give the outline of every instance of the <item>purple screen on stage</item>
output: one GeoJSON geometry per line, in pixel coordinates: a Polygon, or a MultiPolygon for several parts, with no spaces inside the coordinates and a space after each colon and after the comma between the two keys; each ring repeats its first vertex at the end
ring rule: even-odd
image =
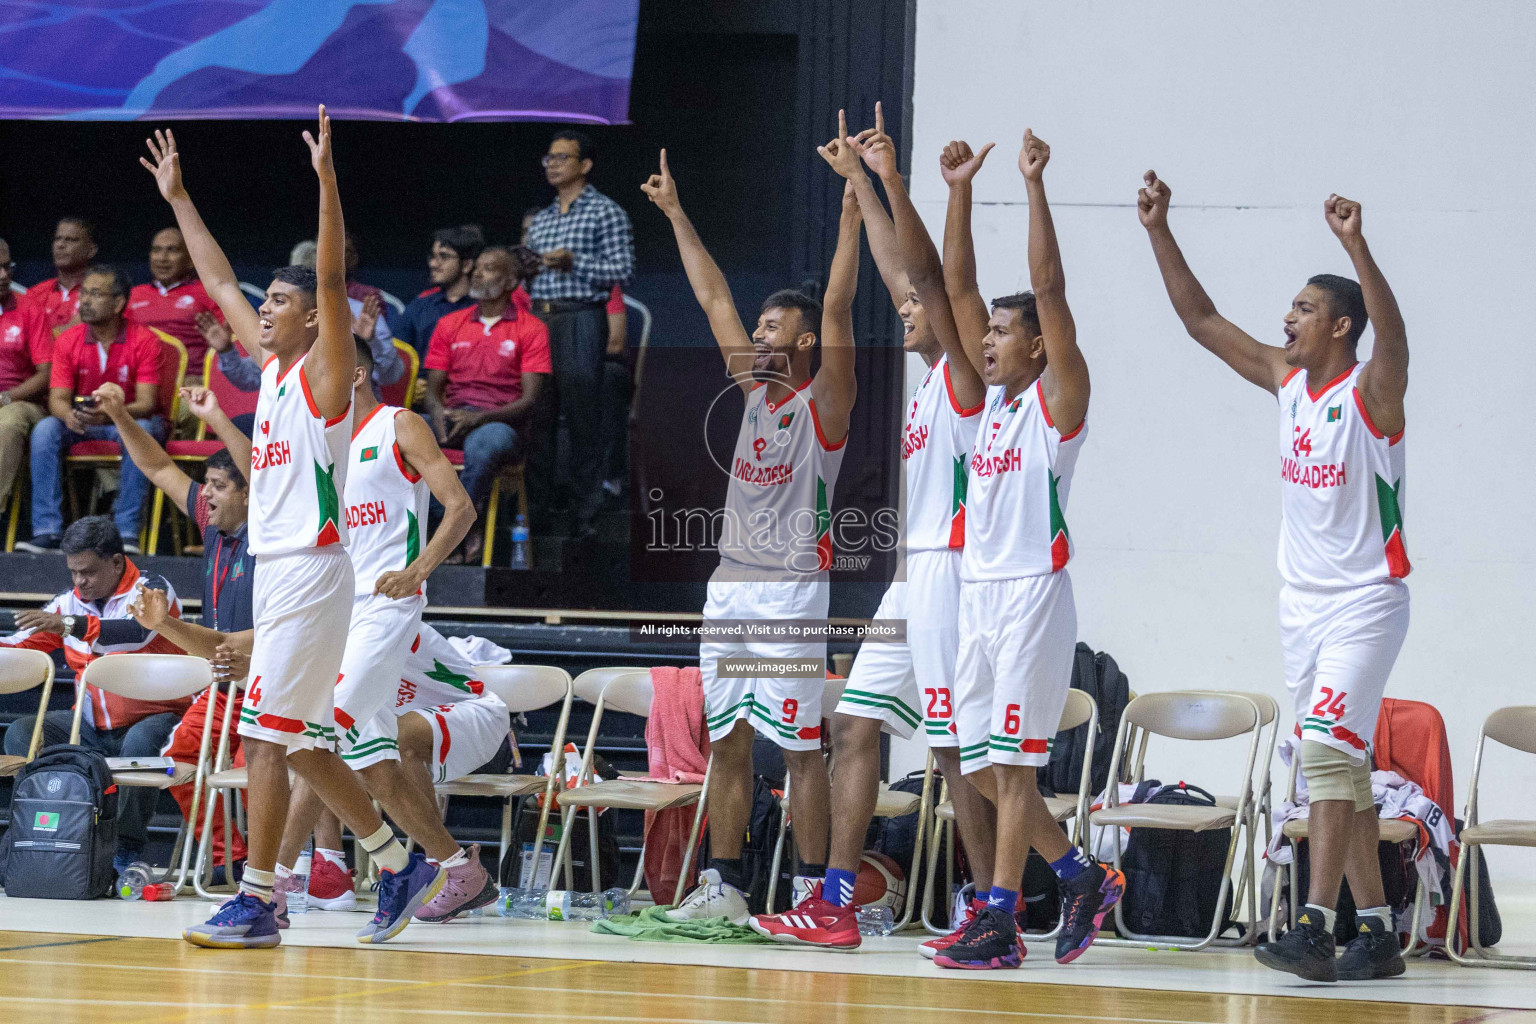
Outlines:
{"type": "Polygon", "coordinates": [[[57,118],[113,120],[196,118],[312,118],[320,101],[337,117],[391,120],[551,120],[626,123],[639,0],[0,0],[0,118],[57,118]]]}

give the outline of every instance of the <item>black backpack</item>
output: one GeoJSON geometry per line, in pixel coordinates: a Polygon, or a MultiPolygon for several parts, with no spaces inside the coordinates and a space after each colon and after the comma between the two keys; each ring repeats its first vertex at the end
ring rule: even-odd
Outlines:
{"type": "MultiPolygon", "coordinates": [[[[1087,644],[1080,642],[1076,645],[1071,686],[1085,691],[1097,705],[1099,718],[1091,771],[1091,793],[1102,793],[1108,782],[1109,769],[1121,717],[1130,699],[1128,679],[1111,656],[1104,652],[1095,653],[1087,644]]],[[[1058,733],[1053,744],[1049,763],[1040,780],[1055,794],[1074,794],[1078,791],[1090,727],[1086,723],[1076,728],[1058,733]]]]}
{"type": "Polygon", "coordinates": [[[13,791],[2,878],[8,896],[55,899],[91,899],[109,894],[114,882],[112,861],[117,847],[118,791],[103,755],[81,746],[64,744],[47,747],[17,775],[13,791]]]}
{"type": "Polygon", "coordinates": [[[792,835],[786,835],[779,882],[775,892],[774,906],[769,907],[767,897],[772,877],[772,859],[783,810],[774,788],[783,786],[782,779],[776,783],[767,776],[756,774],[753,779],[753,799],[741,855],[749,909],[754,914],[777,913],[788,909],[792,902],[794,862],[792,835]]]}
{"type": "MultiPolygon", "coordinates": [[[[905,874],[908,900],[921,900],[927,865],[933,839],[932,835],[926,835],[922,863],[913,863],[920,807],[907,814],[898,817],[873,819],[867,833],[864,848],[887,856],[896,862],[905,874]]],[[[925,771],[918,770],[890,784],[890,790],[921,796],[925,771]]],[[[931,799],[936,800],[942,780],[936,771],[932,783],[931,799]]],[[[944,877],[941,864],[935,878],[941,882],[944,877]]]]}
{"type": "MultiPolygon", "coordinates": [[[[1127,928],[1141,934],[1205,937],[1215,913],[1232,833],[1230,827],[1194,832],[1138,826],[1131,829],[1131,836],[1121,857],[1127,882],[1122,907],[1127,928]]],[[[1215,807],[1216,801],[1208,791],[1182,782],[1159,790],[1146,803],[1215,807]]],[[[1230,887],[1222,914],[1222,932],[1230,926],[1231,894],[1230,887]]]]}

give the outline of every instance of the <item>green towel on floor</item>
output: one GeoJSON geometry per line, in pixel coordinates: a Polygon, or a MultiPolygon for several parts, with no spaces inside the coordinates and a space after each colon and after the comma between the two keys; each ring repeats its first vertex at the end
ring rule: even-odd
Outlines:
{"type": "Polygon", "coordinates": [[[620,935],[643,941],[688,942],[723,944],[743,944],[768,943],[772,941],[744,925],[736,925],[723,918],[678,922],[671,921],[664,916],[669,907],[648,907],[636,914],[613,917],[596,921],[590,930],[595,933],[620,935]]]}

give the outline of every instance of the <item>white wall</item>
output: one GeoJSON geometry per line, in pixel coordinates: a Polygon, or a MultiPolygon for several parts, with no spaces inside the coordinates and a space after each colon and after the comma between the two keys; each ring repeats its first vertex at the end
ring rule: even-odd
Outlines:
{"type": "MultiPolygon", "coordinates": [[[[982,288],[989,298],[1027,287],[1025,192],[1014,161],[1026,125],[1054,147],[1047,178],[1081,342],[1094,376],[1089,440],[1077,470],[1068,517],[1079,552],[1072,566],[1083,640],[1115,654],[1139,692],[1187,687],[1261,689],[1285,701],[1276,627],[1278,486],[1274,399],[1241,380],[1185,336],[1167,300],[1133,206],[1143,170],[1154,166],[1174,190],[1171,224],[1191,264],[1224,314],[1262,340],[1276,344],[1291,297],[1314,272],[1352,273],[1321,212],[1332,190],[1362,201],[1366,235],[1403,308],[1415,361],[1408,399],[1406,533],[1412,563],[1413,624],[1388,694],[1433,702],[1448,721],[1461,812],[1477,729],[1486,713],[1505,704],[1535,702],[1532,512],[1536,289],[1532,289],[1536,102],[1536,6],[1501,3],[1187,3],[1172,5],[1024,0],[919,0],[917,15],[912,196],[937,237],[947,198],[936,155],[950,138],[999,143],[977,181],[975,227],[982,288]]],[[[1484,790],[1483,817],[1518,815],[1536,793],[1536,758],[1498,760],[1519,772],[1484,790]]],[[[1220,790],[1231,761],[1208,756],[1182,776],[1220,790]]],[[[1530,873],[1536,859],[1518,854],[1494,862],[1530,873]]]]}

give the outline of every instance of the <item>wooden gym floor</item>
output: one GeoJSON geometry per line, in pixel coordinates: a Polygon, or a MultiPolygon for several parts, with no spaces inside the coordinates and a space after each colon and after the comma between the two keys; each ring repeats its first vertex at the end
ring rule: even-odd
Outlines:
{"type": "Polygon", "coordinates": [[[936,1021],[1125,1022],[1132,1024],[1339,1022],[1354,1024],[1519,1024],[1536,1021],[1536,1011],[1319,999],[1032,984],[1026,989],[959,978],[895,977],[580,960],[550,960],[286,945],[271,951],[228,952],[199,950],[177,940],[0,931],[0,1019],[12,1024],[75,1022],[220,1022],[365,1020],[375,1024],[430,1020],[652,1022],[776,1022],[799,1020],[814,1024],[899,1024],[936,1021]]]}

